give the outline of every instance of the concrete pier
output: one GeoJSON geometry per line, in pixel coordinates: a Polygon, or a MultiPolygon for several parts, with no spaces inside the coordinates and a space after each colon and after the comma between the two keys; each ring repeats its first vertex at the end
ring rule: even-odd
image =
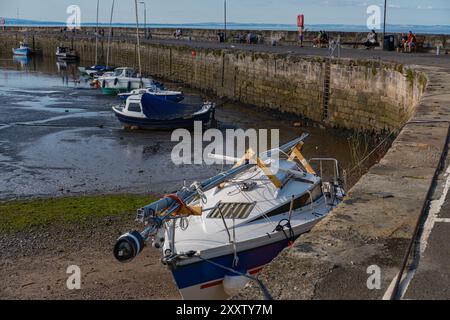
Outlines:
{"type": "MultiPolygon", "coordinates": [[[[416,250],[417,245],[414,241],[420,233],[429,213],[429,202],[441,192],[444,196],[444,204],[435,215],[442,218],[448,217],[449,195],[443,193],[449,139],[450,111],[450,59],[448,55],[437,56],[425,53],[410,54],[352,49],[342,49],[340,58],[330,58],[327,49],[301,48],[288,42],[280,46],[215,43],[201,39],[197,41],[175,40],[162,38],[143,41],[142,47],[143,73],[181,82],[217,95],[245,103],[278,110],[314,120],[325,125],[375,133],[393,132],[398,134],[391,148],[380,162],[371,168],[349,192],[344,201],[309,233],[299,238],[292,248],[287,248],[261,272],[260,278],[275,299],[374,299],[391,298],[397,291],[398,284],[395,280],[413,260],[427,257],[427,270],[422,270],[424,264],[418,264],[417,280],[413,280],[404,297],[419,297],[420,287],[432,279],[436,286],[448,286],[448,272],[438,276],[428,272],[445,266],[441,255],[450,254],[449,238],[441,231],[435,235],[432,228],[429,249],[440,247],[440,253],[416,250]],[[377,266],[381,272],[381,284],[379,288],[367,288],[369,266],[377,266]]],[[[135,65],[135,45],[130,35],[122,34],[112,43],[112,61],[115,66],[135,65]]],[[[93,61],[94,47],[92,39],[87,34],[73,35],[73,45],[86,61],[93,61]]],[[[34,33],[35,41],[42,49],[44,55],[54,54],[54,48],[64,39],[34,33]]],[[[261,299],[262,295],[256,286],[251,285],[235,298],[261,299]]],[[[2,52],[16,44],[16,39],[8,34],[0,34],[2,52]]],[[[434,290],[428,290],[427,298],[444,298],[433,295],[434,290]]],[[[104,42],[102,52],[106,51],[104,42]]]]}

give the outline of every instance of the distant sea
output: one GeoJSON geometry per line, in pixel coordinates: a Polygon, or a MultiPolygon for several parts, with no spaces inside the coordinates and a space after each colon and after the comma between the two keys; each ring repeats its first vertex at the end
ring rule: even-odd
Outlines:
{"type": "MultiPolygon", "coordinates": [[[[450,34],[450,25],[398,25],[390,24],[386,26],[386,31],[392,33],[398,33],[412,31],[415,33],[427,34],[450,34]]],[[[297,26],[293,24],[267,24],[245,23],[228,23],[226,28],[237,30],[272,30],[293,31],[297,30],[297,26]]],[[[355,32],[363,32],[368,31],[367,27],[362,25],[328,24],[312,24],[305,26],[306,30],[313,31],[325,30],[330,31],[355,32]]],[[[174,24],[161,24],[149,23],[147,27],[154,28],[186,28],[209,29],[223,29],[223,23],[196,23],[174,24]]],[[[6,26],[64,26],[66,23],[58,22],[51,22],[17,19],[10,19],[6,18],[6,26]]],[[[134,23],[115,23],[113,27],[135,27],[134,23]]],[[[95,23],[84,23],[81,27],[95,26],[95,23]]],[[[99,25],[104,28],[110,25],[106,23],[100,23],[99,25]]]]}

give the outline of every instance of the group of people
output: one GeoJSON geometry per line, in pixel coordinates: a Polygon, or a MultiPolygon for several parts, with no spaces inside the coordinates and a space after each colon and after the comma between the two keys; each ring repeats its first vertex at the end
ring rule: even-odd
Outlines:
{"type": "Polygon", "coordinates": [[[260,36],[251,32],[250,32],[246,34],[239,33],[235,38],[235,41],[239,43],[255,44],[260,43],[260,36]]]}
{"type": "MultiPolygon", "coordinates": [[[[324,45],[328,45],[329,41],[329,37],[327,33],[325,31],[321,30],[320,30],[316,38],[313,39],[313,46],[316,47],[321,47],[324,45]]],[[[303,44],[303,33],[302,35],[301,44],[303,44]]]]}
{"type": "Polygon", "coordinates": [[[397,52],[411,52],[416,49],[417,43],[416,35],[411,32],[413,31],[409,31],[408,36],[403,33],[401,33],[400,40],[397,47],[397,52]]]}
{"type": "MultiPolygon", "coordinates": [[[[401,33],[397,47],[397,52],[411,52],[416,49],[417,45],[417,41],[416,36],[412,31],[408,31],[410,32],[406,35],[403,33],[401,33]]],[[[367,37],[367,40],[363,43],[366,47],[368,49],[372,48],[376,46],[379,46],[378,37],[374,29],[370,31],[367,37]]]]}

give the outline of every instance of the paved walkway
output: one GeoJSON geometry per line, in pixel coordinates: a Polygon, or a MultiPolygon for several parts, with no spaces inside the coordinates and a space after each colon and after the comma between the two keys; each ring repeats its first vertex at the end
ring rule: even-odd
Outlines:
{"type": "MultiPolygon", "coordinates": [[[[194,48],[226,49],[233,50],[235,49],[247,51],[286,54],[293,54],[307,56],[321,56],[325,57],[330,55],[330,51],[326,48],[314,48],[308,43],[303,47],[296,45],[287,45],[273,46],[262,44],[223,43],[208,41],[193,41],[177,39],[141,39],[141,43],[168,45],[173,45],[178,46],[182,45],[194,48]]],[[[353,48],[349,46],[344,46],[340,51],[341,58],[366,59],[381,59],[387,61],[393,61],[408,64],[415,64],[431,66],[450,67],[450,54],[441,54],[440,56],[430,53],[401,53],[384,51],[380,49],[370,50],[366,50],[362,45],[357,48],[353,48]]],[[[131,43],[135,42],[135,36],[115,36],[112,40],[129,41],[131,43]]],[[[61,37],[61,33],[57,32],[55,33],[35,33],[38,36],[61,37]]],[[[86,39],[94,41],[95,37],[88,35],[80,35],[75,35],[75,39],[86,39]]],[[[68,34],[66,39],[71,39],[72,35],[68,34]]],[[[15,33],[7,32],[2,34],[8,34],[15,35],[15,33]]],[[[339,56],[336,50],[334,57],[339,56]]],[[[104,41],[107,41],[105,36],[104,41]]]]}
{"type": "MultiPolygon", "coordinates": [[[[235,49],[249,51],[288,54],[294,54],[308,56],[330,56],[330,51],[326,48],[321,48],[293,46],[280,46],[258,45],[238,44],[207,42],[203,42],[169,39],[153,40],[145,40],[141,43],[150,43],[166,45],[184,45],[197,48],[235,49]]],[[[340,55],[342,58],[365,59],[379,59],[393,61],[408,64],[417,64],[431,66],[450,67],[450,55],[442,54],[438,56],[431,53],[401,53],[378,50],[367,50],[360,47],[359,49],[353,48],[341,48],[340,55]]],[[[334,56],[337,58],[338,54],[336,50],[334,56]]]]}
{"type": "MultiPolygon", "coordinates": [[[[440,174],[436,188],[433,195],[428,215],[416,244],[416,254],[414,268],[408,272],[406,277],[401,286],[403,299],[450,299],[450,154],[447,152],[447,158],[440,174]]],[[[450,148],[450,140],[448,146],[450,148]]]]}

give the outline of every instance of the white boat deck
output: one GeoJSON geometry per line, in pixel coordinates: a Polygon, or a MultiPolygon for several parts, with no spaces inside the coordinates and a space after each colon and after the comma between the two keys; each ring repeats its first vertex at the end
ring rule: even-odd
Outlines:
{"type": "MultiPolygon", "coordinates": [[[[213,218],[208,216],[213,212],[208,208],[213,208],[221,202],[232,203],[249,203],[254,204],[249,215],[244,219],[225,219],[232,240],[239,247],[238,251],[245,250],[247,246],[255,246],[254,241],[266,241],[271,242],[283,240],[285,234],[278,232],[273,232],[275,228],[282,219],[287,219],[289,215],[289,208],[269,217],[266,214],[284,205],[290,204],[292,197],[297,198],[305,194],[310,199],[308,191],[320,189],[320,178],[314,175],[305,172],[303,179],[311,181],[311,183],[289,178],[281,189],[276,188],[260,168],[256,166],[236,177],[231,181],[225,184],[223,188],[216,188],[205,192],[206,202],[197,201],[196,205],[200,205],[204,210],[201,216],[192,216],[188,218],[188,228],[184,230],[180,228],[178,222],[175,234],[175,249],[177,253],[187,252],[192,250],[209,255],[224,254],[224,250],[232,252],[233,248],[230,244],[230,237],[219,214],[213,218]],[[247,191],[242,191],[239,182],[253,183],[257,183],[253,188],[247,191]]],[[[306,204],[293,211],[291,219],[291,225],[296,235],[306,232],[328,212],[330,208],[326,205],[324,197],[320,197],[312,204],[306,204]]],[[[293,161],[280,160],[280,166],[286,169],[298,169],[293,161]]],[[[286,173],[280,171],[277,176],[281,182],[286,177],[286,173]]],[[[171,236],[168,231],[166,238],[171,236]]]]}

